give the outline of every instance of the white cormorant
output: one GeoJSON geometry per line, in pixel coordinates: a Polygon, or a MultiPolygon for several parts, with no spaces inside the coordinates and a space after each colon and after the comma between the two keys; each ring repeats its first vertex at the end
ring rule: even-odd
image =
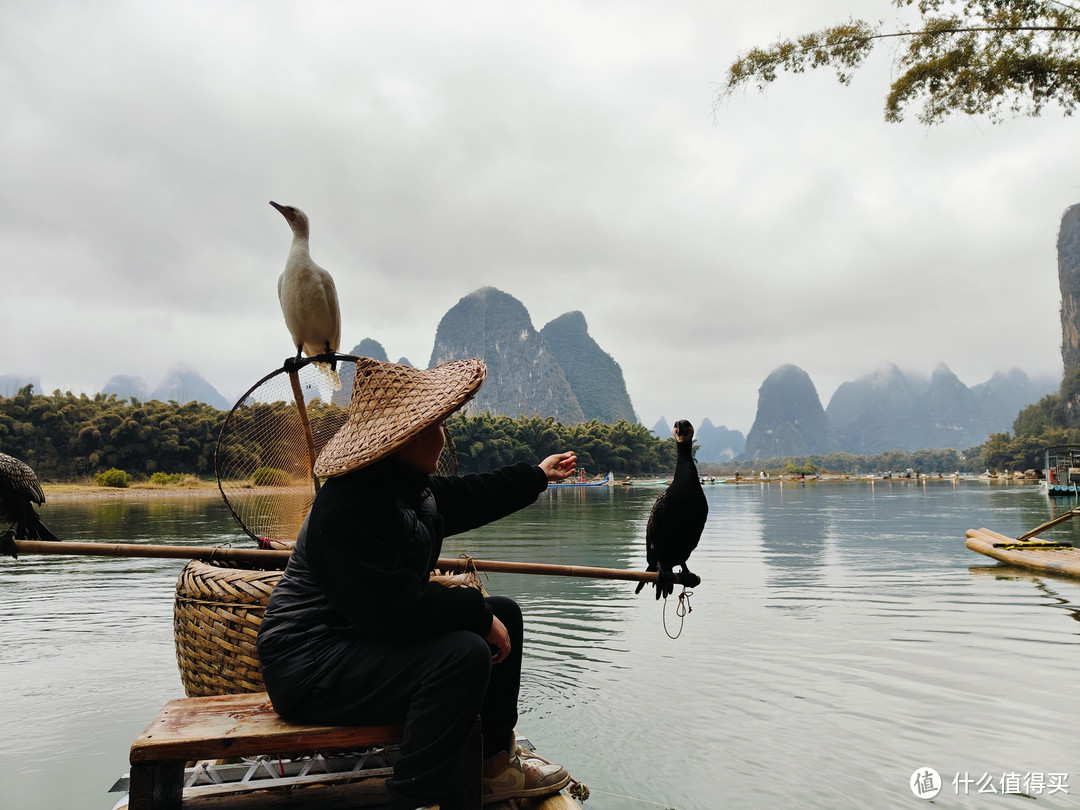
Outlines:
{"type": "MultiPolygon", "coordinates": [[[[292,229],[293,237],[289,254],[284,270],[279,277],[277,285],[279,302],[299,360],[301,353],[310,357],[338,351],[340,340],[340,308],[335,284],[330,274],[311,259],[309,251],[309,221],[303,210],[271,201],[271,205],[283,215],[292,229]]],[[[327,374],[334,390],[339,390],[341,386],[338,375],[332,364],[320,364],[320,368],[327,374]]]]}

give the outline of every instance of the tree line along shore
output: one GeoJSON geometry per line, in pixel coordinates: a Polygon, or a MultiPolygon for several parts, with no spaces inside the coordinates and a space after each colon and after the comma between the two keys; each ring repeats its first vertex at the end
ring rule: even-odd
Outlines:
{"type": "MultiPolygon", "coordinates": [[[[146,484],[152,489],[196,489],[215,479],[214,452],[227,412],[202,404],[120,399],[114,395],[35,394],[29,384],[10,397],[0,397],[0,451],[26,461],[44,483],[121,488],[146,484]]],[[[612,424],[592,421],[567,426],[549,417],[511,417],[484,413],[475,415],[456,414],[445,423],[461,473],[476,472],[519,461],[532,461],[569,448],[577,453],[579,466],[596,475],[612,471],[618,478],[668,474],[675,466],[675,439],[657,437],[643,425],[622,420],[612,424]]],[[[964,450],[893,451],[865,457],[844,453],[698,465],[704,474],[726,474],[765,471],[773,475],[807,473],[854,474],[912,469],[927,475],[995,469],[1024,469],[1041,467],[1042,437],[996,434],[984,445],[964,450]]],[[[1073,431],[1054,431],[1054,439],[1068,439],[1073,431]]],[[[292,407],[282,402],[258,406],[270,409],[292,407]]],[[[257,456],[261,448],[252,445],[250,452],[257,456]]]]}

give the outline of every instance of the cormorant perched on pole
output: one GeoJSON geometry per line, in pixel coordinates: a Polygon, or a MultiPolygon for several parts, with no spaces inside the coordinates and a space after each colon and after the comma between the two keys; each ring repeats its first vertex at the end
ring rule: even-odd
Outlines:
{"type": "MultiPolygon", "coordinates": [[[[335,284],[330,274],[311,259],[309,251],[309,221],[303,210],[271,201],[270,204],[284,216],[293,231],[293,238],[286,265],[278,280],[277,287],[279,300],[284,317],[299,359],[302,353],[312,357],[325,353],[337,353],[340,342],[340,308],[335,284]]],[[[325,373],[334,391],[341,388],[340,379],[333,364],[318,363],[318,367],[325,373]]]]}
{"type": "MultiPolygon", "coordinates": [[[[692,454],[694,427],[685,419],[674,423],[674,433],[677,443],[677,460],[672,482],[654,503],[646,528],[647,571],[657,571],[656,598],[669,596],[674,590],[675,578],[673,568],[680,565],[679,583],[689,588],[700,584],[700,578],[687,568],[687,559],[697,546],[707,519],[708,506],[692,454]]],[[[640,592],[646,583],[640,582],[635,592],[640,592]]]]}
{"type": "Polygon", "coordinates": [[[32,505],[44,505],[45,499],[35,472],[21,460],[0,452],[0,521],[9,524],[8,528],[0,532],[0,552],[17,558],[12,540],[25,540],[58,541],[57,537],[42,523],[32,505]]]}

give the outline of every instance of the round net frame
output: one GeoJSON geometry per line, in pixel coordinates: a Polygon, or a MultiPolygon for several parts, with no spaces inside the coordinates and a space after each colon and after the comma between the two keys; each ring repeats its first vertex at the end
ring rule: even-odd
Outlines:
{"type": "MultiPolygon", "coordinates": [[[[290,549],[318,491],[321,482],[313,473],[313,465],[323,447],[345,422],[355,374],[356,355],[328,354],[310,358],[292,359],[254,384],[230,410],[222,426],[215,450],[214,462],[218,486],[227,507],[241,528],[263,547],[290,549]],[[328,373],[330,365],[335,366],[342,384],[335,391],[328,373]]],[[[453,475],[456,471],[456,459],[449,435],[439,461],[437,475],[453,475]]]]}

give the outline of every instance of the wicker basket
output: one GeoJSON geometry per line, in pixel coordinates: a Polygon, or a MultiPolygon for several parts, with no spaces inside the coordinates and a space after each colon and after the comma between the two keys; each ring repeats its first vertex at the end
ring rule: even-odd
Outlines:
{"type": "MultiPolygon", "coordinates": [[[[183,686],[188,697],[264,691],[256,647],[256,639],[270,594],[283,572],[279,570],[265,571],[224,567],[193,560],[186,565],[178,578],[174,610],[174,634],[177,660],[183,686]]],[[[447,585],[482,588],[480,579],[475,570],[458,574],[433,574],[431,579],[447,585]]]]}
{"type": "Polygon", "coordinates": [[[186,565],[178,578],[174,612],[174,632],[177,660],[185,692],[188,697],[264,691],[255,643],[270,593],[282,575],[281,570],[265,571],[221,567],[193,560],[186,565]]]}

